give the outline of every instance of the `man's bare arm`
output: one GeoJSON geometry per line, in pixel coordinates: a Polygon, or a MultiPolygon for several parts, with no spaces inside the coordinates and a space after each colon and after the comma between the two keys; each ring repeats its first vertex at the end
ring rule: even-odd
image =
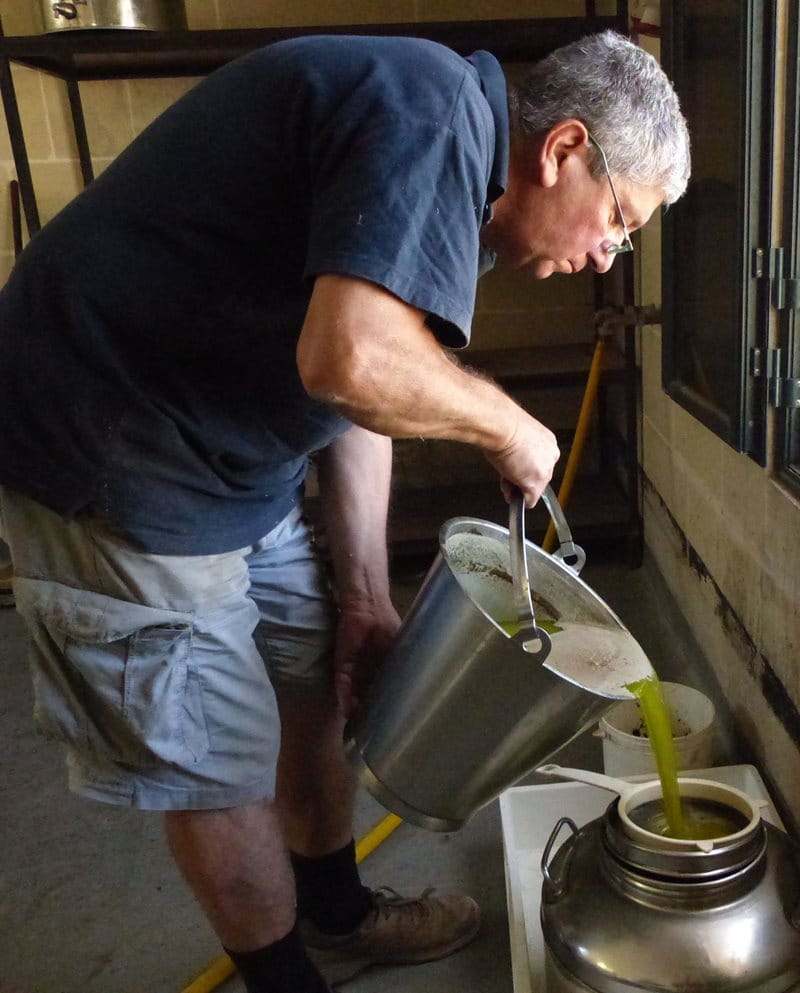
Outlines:
{"type": "Polygon", "coordinates": [[[376,433],[394,437],[421,437],[449,439],[478,446],[504,479],[522,489],[529,506],[535,502],[550,479],[559,453],[554,435],[491,382],[452,362],[425,323],[425,315],[374,283],[342,276],[324,275],[317,278],[297,349],[298,370],[309,394],[339,410],[353,422],[376,433]]]}

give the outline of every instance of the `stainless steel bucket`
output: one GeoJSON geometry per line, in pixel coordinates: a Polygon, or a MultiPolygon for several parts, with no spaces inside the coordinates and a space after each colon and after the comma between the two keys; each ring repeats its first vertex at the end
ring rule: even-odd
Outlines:
{"type": "Polygon", "coordinates": [[[56,2],[52,0],[40,0],[40,9],[45,32],[82,29],[130,29],[160,31],[185,29],[187,25],[183,0],[72,0],[68,2],[56,2]]]}
{"type": "Polygon", "coordinates": [[[417,825],[436,830],[456,830],[476,811],[597,721],[613,700],[631,697],[622,682],[652,674],[651,666],[621,621],[557,554],[552,556],[525,540],[525,556],[539,624],[544,612],[562,629],[550,635],[548,650],[531,655],[501,625],[518,617],[510,574],[509,531],[499,525],[467,517],[446,521],[439,534],[439,552],[411,608],[387,660],[356,719],[348,726],[348,752],[364,786],[388,809],[417,825]],[[611,643],[624,645],[636,662],[616,678],[611,643]]]}

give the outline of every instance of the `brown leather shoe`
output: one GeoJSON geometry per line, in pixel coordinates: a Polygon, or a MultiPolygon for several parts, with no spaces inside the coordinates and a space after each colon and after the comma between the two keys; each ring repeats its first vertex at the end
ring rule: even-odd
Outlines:
{"type": "Polygon", "coordinates": [[[385,887],[372,893],[373,907],[355,930],[345,935],[329,935],[322,932],[308,920],[299,921],[298,928],[311,958],[327,982],[332,986],[342,983],[371,965],[419,963],[443,958],[468,944],[477,934],[480,924],[480,911],[476,902],[468,896],[434,896],[432,889],[427,889],[417,898],[405,898],[385,887]]]}

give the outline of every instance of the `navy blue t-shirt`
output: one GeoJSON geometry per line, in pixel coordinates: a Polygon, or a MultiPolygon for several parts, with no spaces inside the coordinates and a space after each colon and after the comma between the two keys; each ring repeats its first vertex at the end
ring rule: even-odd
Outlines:
{"type": "Polygon", "coordinates": [[[316,274],[339,273],[374,281],[425,313],[442,344],[459,347],[468,341],[480,260],[479,229],[505,181],[509,145],[505,82],[498,63],[486,52],[465,61],[447,48],[419,39],[340,37],[297,38],[259,50],[211,74],[155,122],[28,244],[0,297],[0,481],[69,517],[88,510],[108,517],[145,550],[165,554],[205,554],[245,546],[269,531],[298,500],[310,453],[328,444],[350,424],[304,392],[294,354],[316,274]]]}

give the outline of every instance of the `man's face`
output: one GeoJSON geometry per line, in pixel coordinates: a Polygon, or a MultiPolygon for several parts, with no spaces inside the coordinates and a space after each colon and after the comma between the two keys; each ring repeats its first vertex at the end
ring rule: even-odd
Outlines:
{"type": "MultiPolygon", "coordinates": [[[[570,143],[555,144],[551,152],[540,148],[538,160],[530,150],[513,149],[508,189],[498,202],[495,218],[482,232],[482,241],[497,253],[497,264],[528,271],[535,278],[543,279],[555,272],[570,274],[589,266],[600,272],[608,271],[615,257],[606,251],[609,247],[623,242],[622,223],[608,178],[603,172],[593,179],[589,167],[589,145],[573,138],[570,143]]],[[[614,184],[627,227],[631,232],[643,226],[663,200],[662,192],[615,178],[614,184]]]]}

